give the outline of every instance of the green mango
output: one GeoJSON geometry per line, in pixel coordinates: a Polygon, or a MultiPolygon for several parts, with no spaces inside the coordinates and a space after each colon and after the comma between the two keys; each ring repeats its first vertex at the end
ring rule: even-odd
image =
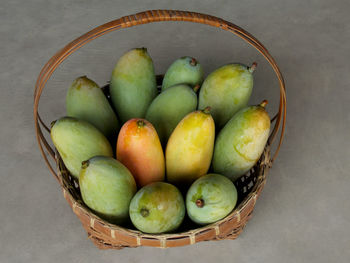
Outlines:
{"type": "Polygon", "coordinates": [[[269,136],[270,126],[270,119],[265,109],[267,101],[263,101],[260,105],[255,106],[251,106],[244,108],[235,114],[219,133],[216,140],[215,145],[213,159],[212,163],[214,172],[225,175],[233,181],[248,172],[256,163],[259,159],[264,149],[269,136]]]}
{"type": "Polygon", "coordinates": [[[217,174],[208,174],[202,177],[201,177],[194,182],[189,189],[186,196],[186,204],[187,212],[191,220],[198,224],[204,225],[215,222],[227,216],[234,208],[237,202],[237,190],[233,183],[227,177],[217,174]]]}
{"type": "Polygon", "coordinates": [[[211,110],[216,126],[219,128],[223,127],[237,111],[246,106],[252,93],[253,83],[253,76],[252,74],[256,67],[256,63],[253,63],[251,68],[241,64],[229,64],[219,68],[210,74],[208,76],[204,81],[199,94],[199,109],[203,109],[208,106],[210,106],[212,110],[211,110]]]}
{"type": "Polygon", "coordinates": [[[119,128],[119,123],[117,118],[112,108],[100,87],[96,83],[85,76],[76,79],[72,84],[67,93],[66,100],[66,110],[68,116],[73,117],[90,122],[92,124],[100,130],[107,138],[111,138],[117,135],[119,128]]]}
{"type": "Polygon", "coordinates": [[[197,104],[197,96],[196,92],[200,86],[196,86],[193,89],[189,86],[185,84],[178,84],[167,89],[163,92],[158,95],[153,101],[147,111],[146,115],[146,119],[151,122],[156,129],[160,139],[163,145],[165,145],[172,132],[180,121],[189,113],[196,110],[197,104]]]}
{"type": "Polygon", "coordinates": [[[186,56],[176,60],[171,64],[163,78],[162,87],[162,91],[174,85],[179,84],[186,84],[194,86],[201,84],[203,80],[203,69],[199,62],[194,58],[186,56]]]}
{"type": "Polygon", "coordinates": [[[96,156],[83,162],[79,178],[79,185],[83,201],[88,207],[95,211],[97,215],[115,224],[122,224],[129,220],[129,208],[130,202],[136,191],[136,183],[130,171],[120,162],[110,157],[100,156],[96,156]]]}
{"type": "Polygon", "coordinates": [[[118,61],[112,73],[110,88],[111,99],[121,121],[124,123],[130,119],[135,118],[144,118],[148,107],[157,94],[156,79],[152,60],[148,53],[146,48],[136,48],[124,54],[118,61]]]}
{"type": "Polygon", "coordinates": [[[183,221],[185,214],[185,206],[183,198],[179,190],[174,186],[170,184],[162,182],[155,182],[141,188],[133,198],[130,204],[129,214],[132,222],[136,228],[143,232],[156,234],[168,232],[176,230],[183,221]]]}
{"type": "Polygon", "coordinates": [[[82,162],[94,156],[100,155],[113,157],[113,152],[110,144],[106,137],[94,126],[88,122],[71,117],[64,117],[52,123],[51,132],[50,132],[52,140],[62,159],[66,167],[74,177],[78,178],[82,162]]]}

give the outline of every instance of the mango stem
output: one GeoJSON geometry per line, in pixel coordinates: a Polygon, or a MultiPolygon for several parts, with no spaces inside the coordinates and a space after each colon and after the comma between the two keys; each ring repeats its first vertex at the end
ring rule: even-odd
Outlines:
{"type": "Polygon", "coordinates": [[[267,100],[263,100],[259,105],[260,106],[264,108],[265,108],[268,103],[268,101],[267,100]]]}
{"type": "Polygon", "coordinates": [[[211,108],[212,107],[208,106],[206,108],[201,111],[206,114],[210,114],[211,108]]]}
{"type": "Polygon", "coordinates": [[[84,161],[82,163],[82,167],[80,168],[85,169],[89,166],[89,160],[84,161]]]}
{"type": "Polygon", "coordinates": [[[197,64],[197,60],[194,58],[192,58],[190,62],[191,67],[192,66],[196,66],[197,64]]]}
{"type": "Polygon", "coordinates": [[[197,92],[200,88],[200,85],[196,85],[193,87],[193,90],[196,94],[197,92]]]}
{"type": "Polygon", "coordinates": [[[141,128],[145,126],[147,124],[142,120],[138,120],[137,123],[138,128],[141,128]]]}
{"type": "Polygon", "coordinates": [[[202,199],[197,199],[196,202],[195,201],[197,207],[202,208],[204,205],[204,200],[202,199]]]}
{"type": "Polygon", "coordinates": [[[140,211],[140,212],[143,217],[147,217],[149,214],[149,210],[146,208],[142,208],[140,211]]]}
{"type": "Polygon", "coordinates": [[[250,70],[248,71],[252,73],[256,70],[257,66],[257,62],[253,62],[251,68],[250,66],[248,70],[250,70]]]}

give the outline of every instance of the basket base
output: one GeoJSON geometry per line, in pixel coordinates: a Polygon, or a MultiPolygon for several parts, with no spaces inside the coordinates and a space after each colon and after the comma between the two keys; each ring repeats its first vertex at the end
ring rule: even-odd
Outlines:
{"type": "MultiPolygon", "coordinates": [[[[139,246],[130,246],[130,244],[124,243],[116,243],[116,239],[111,242],[106,241],[109,240],[111,236],[102,235],[98,232],[94,231],[95,230],[90,227],[86,227],[86,225],[82,222],[84,228],[87,232],[88,237],[98,249],[104,250],[111,249],[120,250],[124,248],[135,248],[139,246]]],[[[253,209],[247,216],[247,218],[244,224],[243,224],[239,226],[241,227],[232,229],[231,232],[228,233],[224,235],[218,235],[215,239],[201,240],[204,241],[212,241],[229,240],[233,240],[239,237],[239,236],[243,231],[247,223],[251,218],[252,217],[253,209]]],[[[170,248],[168,247],[161,247],[161,246],[158,248],[170,248]]]]}

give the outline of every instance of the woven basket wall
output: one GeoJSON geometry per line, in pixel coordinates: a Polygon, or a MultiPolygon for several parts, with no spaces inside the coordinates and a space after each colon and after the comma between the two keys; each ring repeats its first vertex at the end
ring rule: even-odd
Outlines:
{"type": "MultiPolygon", "coordinates": [[[[100,26],[83,35],[70,43],[52,57],[43,68],[37,80],[34,95],[34,117],[36,132],[39,148],[48,167],[59,183],[63,191],[64,196],[74,212],[81,221],[89,236],[96,246],[102,249],[120,249],[126,247],[148,246],[165,248],[188,245],[202,241],[226,239],[236,239],[250,218],[257,200],[266,182],[266,175],[276,157],[282,142],[284,132],[286,112],[286,100],[284,80],[280,71],[275,61],[264,46],[254,37],[240,27],[219,18],[203,14],[185,11],[163,10],[151,10],[132,15],[123,17],[100,26]],[[241,38],[259,51],[269,63],[275,72],[279,82],[280,100],[278,112],[272,120],[275,123],[263,153],[257,164],[245,175],[235,182],[239,198],[237,207],[225,218],[217,222],[200,228],[187,219],[176,234],[145,234],[136,230],[131,226],[121,227],[109,223],[95,215],[82,201],[78,185],[67,170],[56,150],[50,146],[46,138],[50,131],[47,125],[42,121],[38,112],[38,107],[41,94],[48,80],[58,66],[71,54],[90,41],[110,32],[120,29],[148,23],[163,21],[185,21],[210,25],[228,31],[241,38]],[[276,149],[271,158],[270,145],[275,141],[281,126],[276,149]],[[54,159],[57,169],[52,165],[48,158],[54,159]]],[[[156,80],[160,83],[161,77],[156,80]]]]}

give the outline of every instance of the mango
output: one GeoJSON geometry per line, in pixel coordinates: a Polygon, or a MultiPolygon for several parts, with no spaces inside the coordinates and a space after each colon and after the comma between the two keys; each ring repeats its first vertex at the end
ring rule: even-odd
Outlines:
{"type": "Polygon", "coordinates": [[[212,164],[214,172],[222,174],[234,181],[235,180],[250,170],[256,163],[259,159],[263,151],[269,136],[270,126],[270,119],[268,114],[265,109],[267,102],[265,99],[260,105],[247,107],[236,113],[220,132],[215,143],[214,155],[212,164]]]}
{"type": "Polygon", "coordinates": [[[209,169],[213,152],[215,133],[215,126],[214,121],[210,114],[210,109],[209,107],[202,111],[196,111],[186,115],[176,127],[169,139],[166,149],[166,169],[167,179],[169,182],[179,186],[188,186],[199,177],[205,175],[209,169]]]}
{"type": "Polygon", "coordinates": [[[186,204],[187,212],[191,220],[198,224],[203,225],[215,222],[227,216],[234,208],[237,202],[237,190],[233,183],[229,179],[222,175],[216,174],[208,174],[201,177],[194,182],[189,189],[186,196],[186,204]]]}
{"type": "Polygon", "coordinates": [[[162,86],[162,91],[174,85],[179,84],[186,84],[194,86],[201,84],[203,80],[203,69],[200,63],[196,59],[191,57],[186,56],[181,58],[174,61],[170,66],[166,72],[163,79],[162,86]]]}
{"type": "Polygon", "coordinates": [[[156,129],[160,139],[163,145],[165,145],[172,132],[175,128],[178,123],[189,113],[195,111],[197,106],[197,97],[196,92],[199,88],[198,84],[193,90],[189,85],[183,84],[178,84],[167,89],[161,93],[154,99],[146,113],[146,119],[152,123],[156,129]]]}
{"type": "Polygon", "coordinates": [[[110,157],[100,156],[96,156],[83,162],[79,178],[80,190],[84,203],[98,215],[103,218],[113,223],[120,224],[125,223],[129,218],[129,208],[130,202],[136,191],[136,183],[130,171],[122,164],[118,161],[110,157]]]}
{"type": "Polygon", "coordinates": [[[156,131],[152,124],[146,120],[142,119],[131,119],[123,125],[120,131],[117,142],[117,159],[129,169],[133,175],[139,187],[144,186],[152,182],[163,181],[165,174],[165,163],[163,151],[161,144],[156,131]]]}
{"type": "Polygon", "coordinates": [[[185,214],[185,206],[183,198],[179,190],[174,186],[170,184],[162,182],[157,182],[146,186],[139,190],[133,198],[130,204],[129,212],[131,221],[136,228],[142,232],[156,234],[168,232],[176,230],[183,221],[185,214]]]}
{"type": "Polygon", "coordinates": [[[67,93],[66,100],[66,110],[68,116],[77,118],[89,122],[99,129],[107,138],[111,138],[117,134],[119,127],[119,123],[117,118],[112,108],[100,87],[93,81],[85,76],[76,79],[72,84],[67,93]]]}
{"type": "Polygon", "coordinates": [[[146,48],[136,48],[124,54],[118,61],[112,73],[110,88],[111,99],[121,121],[124,123],[128,120],[134,118],[144,118],[149,105],[157,94],[156,78],[155,75],[153,62],[148,53],[146,48]]]}
{"type": "Polygon", "coordinates": [[[246,106],[252,93],[253,83],[253,76],[252,74],[256,67],[256,63],[254,63],[250,68],[241,64],[229,64],[221,67],[210,74],[208,76],[204,81],[199,94],[199,109],[203,109],[208,106],[212,108],[211,112],[216,124],[218,128],[222,128],[231,118],[237,111],[246,106]]]}
{"type": "Polygon", "coordinates": [[[88,122],[71,117],[64,117],[52,123],[51,132],[51,138],[63,161],[66,167],[75,178],[78,178],[82,162],[94,156],[99,155],[108,156],[113,157],[113,152],[110,144],[107,139],[98,129],[88,122]]]}

